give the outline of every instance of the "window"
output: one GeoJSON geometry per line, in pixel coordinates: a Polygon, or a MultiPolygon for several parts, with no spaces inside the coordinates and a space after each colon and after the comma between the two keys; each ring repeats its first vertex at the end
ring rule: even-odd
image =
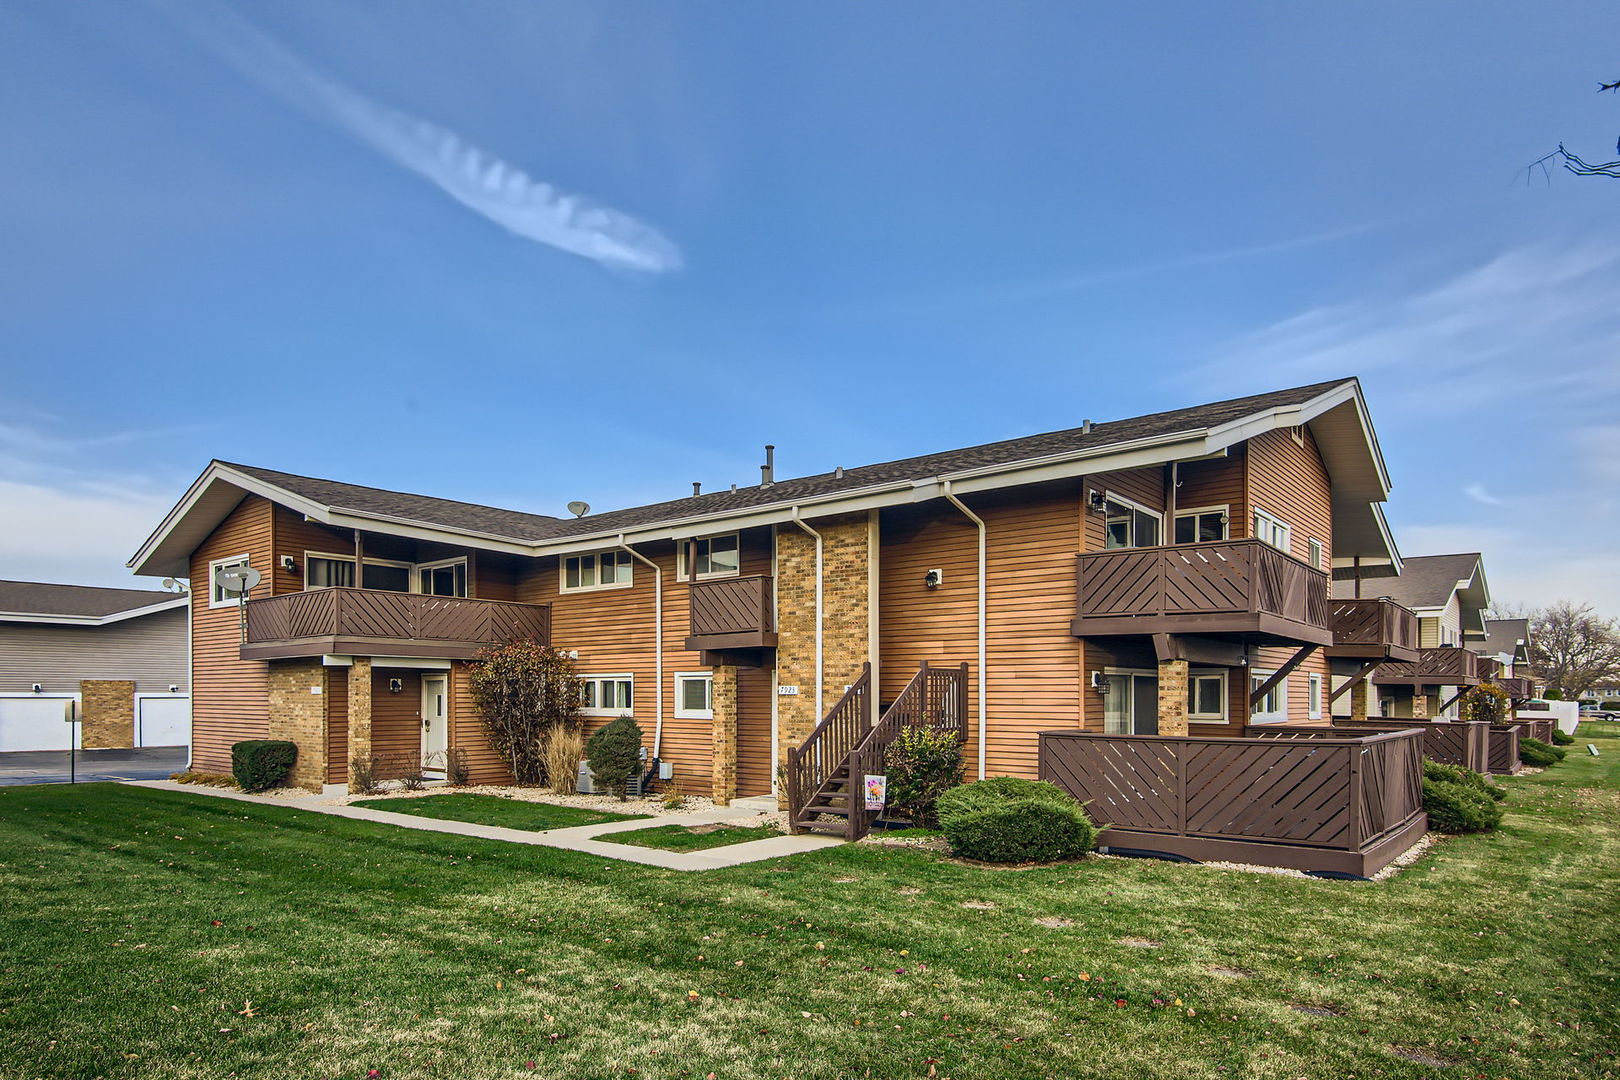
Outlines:
{"type": "Polygon", "coordinates": [[[452,597],[467,597],[467,562],[465,558],[417,566],[418,590],[422,594],[452,597]]]}
{"type": "Polygon", "coordinates": [[[1257,508],[1254,512],[1254,537],[1286,552],[1291,550],[1291,527],[1279,519],[1257,508]]]}
{"type": "Polygon", "coordinates": [[[351,587],[355,586],[354,573],[354,559],[338,556],[317,554],[305,551],[304,555],[305,589],[332,587],[351,587]]]}
{"type": "Polygon", "coordinates": [[[1227,508],[1216,508],[1191,510],[1177,513],[1174,520],[1175,544],[1220,541],[1227,539],[1227,508]]]}
{"type": "Polygon", "coordinates": [[[1106,547],[1111,549],[1159,546],[1162,524],[1162,515],[1138,504],[1110,495],[1105,501],[1106,525],[1106,547]]]}
{"type": "Polygon", "coordinates": [[[1220,672],[1202,673],[1194,672],[1189,675],[1188,686],[1187,714],[1190,721],[1224,723],[1227,717],[1226,702],[1226,675],[1220,672]]]}
{"type": "Polygon", "coordinates": [[[1308,541],[1309,561],[1310,565],[1318,569],[1327,570],[1325,546],[1322,541],[1311,537],[1308,541]]]}
{"type": "Polygon", "coordinates": [[[739,543],[738,534],[732,534],[678,542],[678,562],[677,579],[686,580],[689,574],[687,563],[689,550],[695,548],[696,577],[700,579],[729,576],[736,576],[740,571],[739,543]]]}
{"type": "Polygon", "coordinates": [[[633,708],[633,674],[593,675],[582,678],[581,713],[586,715],[605,716],[616,716],[630,713],[633,708]]]}
{"type": "Polygon", "coordinates": [[[250,564],[249,556],[242,555],[215,560],[209,562],[210,608],[239,606],[242,595],[239,591],[223,587],[217,580],[218,570],[237,567],[247,568],[250,564]]]}
{"type": "Polygon", "coordinates": [[[1321,719],[1323,714],[1323,687],[1322,676],[1317,673],[1310,673],[1308,677],[1308,702],[1309,718],[1314,719],[1321,719]]]}
{"type": "MultiPolygon", "coordinates": [[[[1271,688],[1261,700],[1251,707],[1251,717],[1253,721],[1262,723],[1273,722],[1281,722],[1287,720],[1287,680],[1284,679],[1271,688]]],[[[1254,671],[1251,675],[1250,687],[1251,694],[1267,681],[1273,673],[1254,671]]]]}
{"type": "Polygon", "coordinates": [[[560,591],[564,592],[597,589],[626,587],[632,585],[632,559],[628,552],[608,551],[598,553],[566,557],[563,561],[563,571],[560,591]]]}
{"type": "Polygon", "coordinates": [[[364,561],[362,573],[362,586],[367,589],[400,592],[412,592],[413,567],[411,563],[375,561],[368,559],[364,561]]]}
{"type": "Polygon", "coordinates": [[[712,675],[706,672],[696,673],[676,673],[675,678],[675,718],[713,719],[712,694],[712,675]]]}

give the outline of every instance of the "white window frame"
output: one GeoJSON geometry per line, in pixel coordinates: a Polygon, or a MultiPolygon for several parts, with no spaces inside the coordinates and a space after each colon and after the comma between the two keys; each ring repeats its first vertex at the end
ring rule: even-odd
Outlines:
{"type": "Polygon", "coordinates": [[[1312,537],[1307,540],[1310,565],[1319,570],[1327,571],[1326,545],[1319,539],[1312,537]]]}
{"type": "MultiPolygon", "coordinates": [[[[317,559],[346,563],[353,567],[355,561],[352,553],[342,554],[329,552],[305,550],[303,554],[303,590],[308,591],[321,588],[333,587],[312,585],[309,578],[310,560],[317,559]]],[[[356,572],[356,583],[355,587],[359,587],[361,576],[356,572]]]]}
{"type": "Polygon", "coordinates": [[[415,591],[420,594],[427,594],[423,582],[423,572],[450,567],[459,564],[463,566],[463,582],[466,591],[460,597],[470,597],[472,590],[471,569],[468,557],[463,556],[423,563],[416,563],[413,568],[415,591]]]}
{"type": "Polygon", "coordinates": [[[697,543],[710,542],[717,539],[731,538],[736,541],[738,561],[738,566],[735,570],[700,573],[696,575],[696,580],[737,577],[741,575],[741,545],[739,532],[731,532],[698,537],[689,537],[677,541],[677,581],[687,581],[690,576],[687,564],[689,547],[697,543]]]}
{"type": "Polygon", "coordinates": [[[1252,526],[1256,538],[1286,553],[1291,553],[1292,527],[1288,522],[1256,506],[1252,514],[1252,526]],[[1281,544],[1275,537],[1279,532],[1281,536],[1281,544]]]}
{"type": "Polygon", "coordinates": [[[1187,718],[1190,723],[1213,723],[1224,724],[1228,722],[1229,700],[1229,687],[1226,670],[1195,670],[1188,672],[1188,689],[1189,703],[1187,718]],[[1221,709],[1217,715],[1192,711],[1197,699],[1196,690],[1196,682],[1205,679],[1215,679],[1219,681],[1221,709]]]}
{"type": "Polygon", "coordinates": [[[634,559],[626,552],[614,548],[559,556],[559,592],[566,594],[630,588],[634,583],[634,559]],[[567,586],[568,564],[571,560],[588,559],[594,560],[596,583],[588,585],[567,586]],[[601,561],[604,556],[611,556],[614,560],[616,579],[621,568],[625,571],[626,579],[606,584],[601,584],[601,561]]]}
{"type": "Polygon", "coordinates": [[[219,597],[220,590],[215,577],[217,569],[238,566],[251,568],[251,555],[244,554],[211,560],[208,565],[209,609],[240,607],[242,597],[240,595],[223,599],[219,597]]]}
{"type": "MultiPolygon", "coordinates": [[[[1288,718],[1288,679],[1284,678],[1268,692],[1268,697],[1273,697],[1275,706],[1271,711],[1260,711],[1259,705],[1264,703],[1265,699],[1250,708],[1250,722],[1255,724],[1278,723],[1286,722],[1288,718]]],[[[1276,672],[1250,669],[1249,693],[1251,696],[1257,685],[1264,682],[1276,672]]]]}
{"type": "Polygon", "coordinates": [[[1307,674],[1307,693],[1308,715],[1310,719],[1317,720],[1322,718],[1324,710],[1323,678],[1320,673],[1312,672],[1307,674]]]}
{"type": "Polygon", "coordinates": [[[1230,504],[1189,508],[1176,510],[1173,516],[1169,543],[1174,544],[1182,543],[1175,539],[1176,527],[1183,518],[1195,518],[1194,529],[1195,539],[1186,543],[1211,542],[1218,541],[1200,541],[1196,539],[1197,529],[1197,518],[1205,515],[1217,513],[1222,514],[1222,540],[1230,539],[1230,504]]]}
{"type": "Polygon", "coordinates": [[[634,673],[609,673],[607,674],[588,674],[580,676],[579,680],[582,685],[582,701],[586,698],[585,684],[620,683],[629,683],[629,704],[625,706],[604,707],[600,706],[582,706],[579,711],[582,716],[615,717],[634,714],[634,673]]]}
{"type": "Polygon", "coordinates": [[[695,672],[676,672],[673,677],[674,701],[674,717],[678,719],[696,719],[713,720],[713,673],[708,671],[695,672]],[[699,681],[707,683],[709,688],[706,697],[710,704],[708,708],[696,710],[683,707],[683,684],[689,681],[699,681]]]}
{"type": "Polygon", "coordinates": [[[1156,510],[1127,497],[1112,492],[1104,491],[1104,546],[1106,550],[1141,550],[1148,547],[1164,546],[1166,542],[1165,529],[1165,514],[1163,510],[1156,510]],[[1112,516],[1107,511],[1107,503],[1118,503],[1135,511],[1155,518],[1157,522],[1158,543],[1153,545],[1131,545],[1125,548],[1107,548],[1108,526],[1112,516]]]}

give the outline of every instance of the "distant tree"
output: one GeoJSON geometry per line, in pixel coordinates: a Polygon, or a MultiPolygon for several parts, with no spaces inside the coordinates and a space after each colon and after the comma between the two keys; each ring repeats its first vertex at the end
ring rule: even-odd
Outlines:
{"type": "MultiPolygon", "coordinates": [[[[1527,174],[1531,174],[1539,167],[1546,177],[1549,164],[1561,165],[1565,170],[1577,175],[1605,176],[1620,179],[1620,159],[1604,163],[1590,163],[1568,150],[1561,142],[1556,150],[1533,162],[1527,169],[1527,174]]],[[[1599,83],[1598,92],[1620,93],[1620,79],[1611,82],[1599,83]]],[[[1620,141],[1616,142],[1616,154],[1620,156],[1620,141]]]]}
{"type": "Polygon", "coordinates": [[[1615,620],[1599,617],[1590,605],[1562,601],[1536,612],[1531,617],[1531,661],[1538,678],[1548,687],[1548,698],[1554,690],[1565,700],[1574,700],[1591,687],[1620,678],[1620,629],[1615,620]]]}

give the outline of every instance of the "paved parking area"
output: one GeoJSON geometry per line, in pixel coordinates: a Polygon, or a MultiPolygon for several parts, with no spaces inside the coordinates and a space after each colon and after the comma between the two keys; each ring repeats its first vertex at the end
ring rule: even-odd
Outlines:
{"type": "MultiPolygon", "coordinates": [[[[72,775],[78,782],[116,780],[146,780],[165,779],[171,774],[185,769],[189,755],[187,746],[78,751],[72,775]]],[[[69,751],[0,752],[0,786],[58,783],[67,783],[71,780],[69,751]]]]}

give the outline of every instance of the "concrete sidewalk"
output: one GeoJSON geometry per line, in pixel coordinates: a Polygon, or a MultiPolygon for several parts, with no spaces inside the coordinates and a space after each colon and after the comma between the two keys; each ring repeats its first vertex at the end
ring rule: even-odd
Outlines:
{"type": "Polygon", "coordinates": [[[164,780],[134,781],[131,786],[188,793],[287,808],[426,831],[582,852],[671,870],[694,871],[728,867],[820,849],[844,842],[838,838],[821,835],[785,835],[693,852],[676,852],[621,844],[595,839],[604,835],[668,825],[691,826],[745,820],[758,814],[757,807],[735,806],[695,813],[573,827],[537,832],[451,820],[420,817],[348,805],[324,804],[314,801],[320,797],[267,799],[241,792],[164,780]]]}

